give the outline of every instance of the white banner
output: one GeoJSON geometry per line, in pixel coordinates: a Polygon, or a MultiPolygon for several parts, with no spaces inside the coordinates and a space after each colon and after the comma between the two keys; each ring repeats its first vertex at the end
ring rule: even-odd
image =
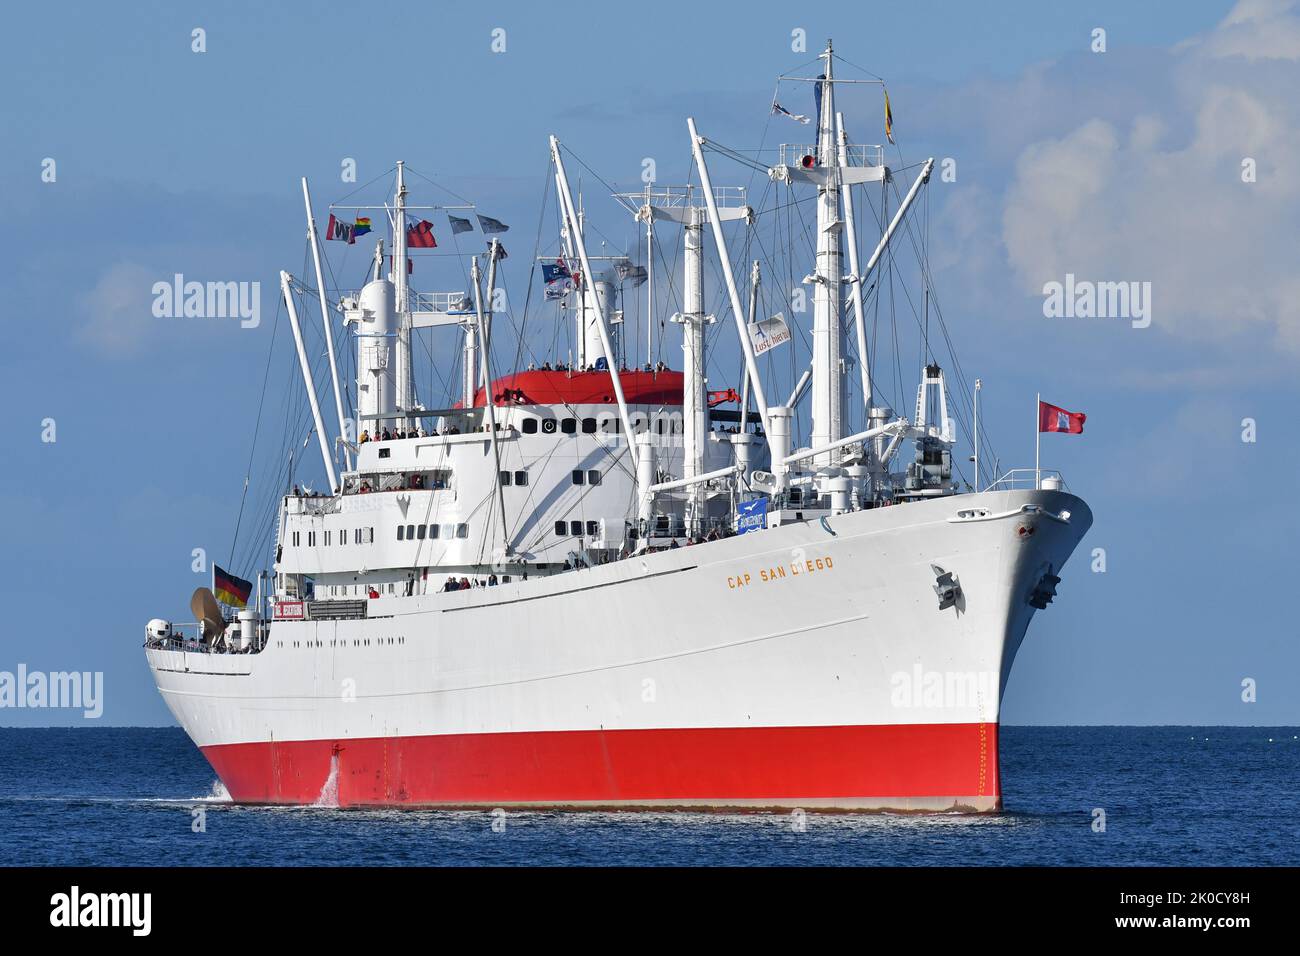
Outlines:
{"type": "Polygon", "coordinates": [[[768,319],[748,324],[748,331],[756,356],[764,353],[791,340],[791,335],[785,321],[782,313],[777,313],[768,319]]]}

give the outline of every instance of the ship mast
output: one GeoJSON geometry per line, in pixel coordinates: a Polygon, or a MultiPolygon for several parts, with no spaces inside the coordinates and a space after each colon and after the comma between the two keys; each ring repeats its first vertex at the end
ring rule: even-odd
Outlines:
{"type": "MultiPolygon", "coordinates": [[[[844,378],[843,373],[844,340],[842,322],[841,258],[840,183],[831,175],[818,185],[816,269],[808,280],[814,284],[814,306],[812,344],[812,448],[828,445],[843,437],[844,378]]],[[[821,57],[825,60],[824,74],[815,87],[821,90],[816,159],[819,167],[830,169],[840,167],[836,141],[832,45],[829,40],[821,57]]],[[[815,457],[814,463],[819,466],[837,465],[842,451],[836,449],[815,457]]]]}
{"type": "Polygon", "coordinates": [[[397,177],[393,226],[393,253],[390,277],[394,285],[397,320],[396,363],[395,372],[398,412],[407,412],[411,405],[411,363],[410,358],[411,320],[408,290],[406,217],[405,213],[407,192],[404,179],[404,161],[396,161],[397,177]]]}
{"type": "MultiPolygon", "coordinates": [[[[683,311],[673,315],[670,321],[682,325],[683,419],[683,478],[694,479],[705,473],[705,453],[708,430],[707,362],[705,327],[715,322],[715,317],[705,312],[703,231],[710,220],[709,209],[700,191],[690,186],[670,186],[652,190],[648,187],[643,194],[621,194],[616,197],[631,208],[632,201],[639,198],[643,204],[635,208],[636,218],[648,222],[648,236],[652,236],[654,220],[674,222],[683,226],[684,295],[683,311]]],[[[696,537],[703,532],[707,510],[707,489],[703,483],[693,482],[686,486],[685,519],[687,534],[696,537]]],[[[743,188],[721,187],[713,192],[718,216],[721,221],[743,220],[752,223],[753,211],[741,202],[743,188]]]]}

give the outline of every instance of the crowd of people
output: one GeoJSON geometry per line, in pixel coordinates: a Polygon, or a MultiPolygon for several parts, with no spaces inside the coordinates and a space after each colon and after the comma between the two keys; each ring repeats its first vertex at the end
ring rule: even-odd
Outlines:
{"type": "Polygon", "coordinates": [[[463,576],[458,579],[454,576],[449,576],[441,590],[445,592],[464,590],[474,588],[495,586],[500,583],[502,584],[509,583],[511,579],[509,575],[503,575],[499,578],[495,573],[490,573],[486,579],[471,579],[463,576]]]}
{"type": "MultiPolygon", "coordinates": [[[[417,424],[413,429],[398,429],[390,430],[387,426],[373,436],[367,430],[363,430],[357,444],[364,444],[372,441],[382,442],[412,438],[435,437],[439,435],[437,428],[432,428],[426,432],[421,425],[417,424]]],[[[446,434],[459,434],[459,429],[454,426],[447,429],[446,434]]]]}
{"type": "MultiPolygon", "coordinates": [[[[604,372],[608,369],[598,367],[592,363],[582,366],[564,362],[553,363],[546,361],[539,366],[534,362],[530,362],[527,367],[527,371],[557,371],[569,373],[580,372],[604,372]]],[[[660,361],[652,366],[649,362],[645,364],[642,371],[657,373],[667,371],[669,366],[664,362],[660,361]]],[[[632,370],[624,363],[620,365],[619,373],[627,373],[632,370]]]]}

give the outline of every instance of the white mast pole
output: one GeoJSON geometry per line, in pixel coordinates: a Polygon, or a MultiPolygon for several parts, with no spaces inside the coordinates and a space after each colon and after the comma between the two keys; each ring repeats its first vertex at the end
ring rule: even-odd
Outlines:
{"type": "Polygon", "coordinates": [[[462,405],[467,409],[472,407],[477,388],[478,366],[478,321],[468,321],[463,325],[465,335],[463,351],[462,376],[462,405]]]}
{"type": "Polygon", "coordinates": [[[1040,452],[1041,438],[1041,393],[1037,393],[1035,407],[1035,490],[1039,489],[1041,485],[1040,452]]]}
{"type": "Polygon", "coordinates": [[[332,493],[337,493],[339,489],[320,410],[316,395],[290,284],[291,276],[286,272],[280,271],[281,285],[296,345],[297,352],[326,472],[332,493]]]}
{"type": "Polygon", "coordinates": [[[308,233],[313,255],[322,320],[329,359],[332,383],[338,419],[340,439],[344,440],[344,461],[348,471],[352,469],[350,449],[346,442],[347,430],[342,400],[329,312],[324,287],[322,261],[317,232],[312,210],[308,181],[304,176],[302,184],[308,227],[308,233]]]}
{"type": "Polygon", "coordinates": [[[934,164],[934,158],[929,158],[917,178],[900,204],[888,227],[882,236],[866,265],[860,282],[864,283],[874,269],[897,227],[916,196],[921,185],[927,182],[934,164]]]}
{"type": "Polygon", "coordinates": [[[975,382],[974,391],[974,441],[975,492],[980,492],[979,450],[979,401],[982,382],[978,377],[975,382]]]}
{"type": "MultiPolygon", "coordinates": [[[[569,226],[570,237],[576,245],[582,267],[584,288],[577,291],[581,300],[585,298],[585,293],[594,279],[585,245],[585,241],[579,225],[557,138],[553,134],[550,138],[551,153],[555,166],[561,201],[569,226]]],[[[596,323],[607,363],[633,465],[637,458],[637,449],[618,369],[618,364],[614,357],[606,324],[604,304],[594,290],[592,297],[597,312],[596,323]]]]}
{"type": "MultiPolygon", "coordinates": [[[[842,436],[844,383],[841,366],[843,353],[842,300],[842,254],[839,224],[840,192],[839,180],[832,177],[818,187],[816,268],[814,276],[812,433],[811,444],[817,447],[830,446],[842,436]]],[[[834,129],[834,99],[832,47],[829,41],[821,57],[825,60],[824,79],[821,83],[821,110],[818,120],[818,166],[830,169],[838,166],[834,129]]],[[[818,465],[836,465],[841,456],[837,448],[816,459],[818,465]]]]}
{"type": "MultiPolygon", "coordinates": [[[[759,286],[761,281],[760,260],[754,260],[752,266],[748,321],[752,326],[757,320],[757,303],[759,286]]],[[[741,416],[739,432],[743,434],[748,432],[748,414],[750,387],[750,379],[747,372],[744,377],[740,407],[741,416]]]]}
{"type": "MultiPolygon", "coordinates": [[[[491,392],[487,349],[482,349],[480,355],[483,379],[485,384],[485,411],[496,468],[496,484],[504,552],[507,556],[512,552],[506,520],[504,493],[500,479],[501,461],[496,425],[494,401],[491,392]]],[[[472,260],[472,279],[474,287],[476,321],[480,335],[486,342],[484,319],[484,312],[479,261],[476,255],[472,260]]],[[[465,407],[470,410],[473,406],[473,395],[465,407]]],[[[493,252],[498,242],[494,238],[493,252]]]]}
{"type": "MultiPolygon", "coordinates": [[[[869,413],[872,401],[872,388],[866,342],[862,297],[862,284],[858,272],[858,256],[852,186],[845,185],[842,195],[850,271],[852,275],[851,293],[855,324],[855,336],[859,359],[864,419],[869,413]]],[[[849,166],[847,135],[844,127],[843,114],[836,112],[836,122],[838,134],[839,166],[849,166]]]]}
{"type": "MultiPolygon", "coordinates": [[[[647,215],[647,230],[646,234],[647,248],[647,343],[646,366],[652,368],[653,350],[654,298],[653,294],[654,286],[653,259],[654,215],[647,215]]],[[[646,183],[646,209],[651,209],[651,183],[646,183]]]]}
{"type": "Polygon", "coordinates": [[[701,181],[701,188],[704,196],[724,278],[729,294],[733,316],[745,358],[747,371],[751,381],[765,436],[771,436],[769,424],[768,407],[758,373],[753,347],[744,324],[744,314],[727,251],[712,185],[702,149],[703,138],[699,136],[693,117],[688,117],[687,122],[694,156],[701,181]]]}
{"type": "MultiPolygon", "coordinates": [[[[490,366],[489,358],[491,330],[494,318],[494,306],[496,286],[497,265],[501,254],[501,242],[494,236],[490,243],[487,285],[487,294],[484,309],[485,316],[483,327],[479,330],[480,348],[484,358],[484,369],[490,366]]],[[[491,383],[484,372],[484,387],[489,387],[491,383]]]]}
{"type": "Polygon", "coordinates": [[[407,246],[405,214],[406,189],[404,179],[404,161],[397,161],[397,181],[393,235],[392,277],[395,288],[395,299],[398,324],[395,373],[398,411],[404,413],[411,405],[410,341],[410,326],[407,267],[407,246]]]}
{"type": "MultiPolygon", "coordinates": [[[[709,319],[704,313],[703,272],[703,210],[697,206],[689,206],[684,224],[684,312],[677,318],[683,328],[683,476],[690,479],[704,472],[704,434],[707,429],[706,363],[704,326],[709,319]]],[[[687,500],[687,536],[694,536],[701,528],[706,507],[706,489],[701,485],[690,485],[687,500]]]]}

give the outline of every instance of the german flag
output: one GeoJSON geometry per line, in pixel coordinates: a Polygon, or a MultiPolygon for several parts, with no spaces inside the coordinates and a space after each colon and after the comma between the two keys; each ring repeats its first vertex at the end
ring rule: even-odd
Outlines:
{"type": "Polygon", "coordinates": [[[220,603],[234,607],[246,607],[253,586],[250,582],[228,573],[214,564],[213,569],[213,591],[216,598],[220,603]]]}

